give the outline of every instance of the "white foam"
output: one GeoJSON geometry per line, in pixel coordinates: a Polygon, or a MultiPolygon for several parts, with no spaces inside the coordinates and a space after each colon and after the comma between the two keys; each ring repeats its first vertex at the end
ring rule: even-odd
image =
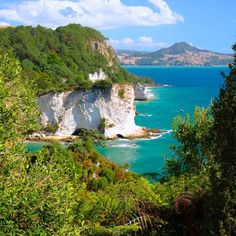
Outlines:
{"type": "Polygon", "coordinates": [[[159,135],[157,136],[153,136],[149,138],[152,140],[153,140],[157,139],[162,138],[163,135],[159,135]]]}
{"type": "Polygon", "coordinates": [[[172,133],[173,132],[172,128],[171,130],[167,130],[167,131],[163,133],[165,134],[172,133]]]}
{"type": "Polygon", "coordinates": [[[138,141],[148,141],[158,139],[162,137],[162,134],[159,134],[155,136],[151,136],[147,138],[138,138],[134,140],[138,141]]]}
{"type": "Polygon", "coordinates": [[[152,117],[154,115],[148,114],[140,114],[137,116],[148,117],[152,117]]]}
{"type": "Polygon", "coordinates": [[[118,148],[116,147],[121,148],[138,148],[139,146],[135,144],[112,144],[114,145],[109,145],[109,147],[113,147],[118,148]]]}
{"type": "Polygon", "coordinates": [[[145,138],[135,139],[136,140],[146,141],[150,140],[148,141],[157,139],[161,138],[166,134],[172,133],[174,131],[172,130],[167,130],[167,131],[162,133],[162,134],[155,135],[156,134],[154,133],[149,133],[154,135],[154,136],[150,136],[149,138],[145,138]]]}
{"type": "Polygon", "coordinates": [[[155,96],[153,92],[153,88],[151,87],[147,87],[145,88],[146,90],[146,94],[149,99],[154,98],[152,97],[156,97],[155,96]]]}
{"type": "Polygon", "coordinates": [[[130,142],[132,140],[124,138],[123,138],[119,138],[115,140],[119,141],[123,141],[130,142]]]}

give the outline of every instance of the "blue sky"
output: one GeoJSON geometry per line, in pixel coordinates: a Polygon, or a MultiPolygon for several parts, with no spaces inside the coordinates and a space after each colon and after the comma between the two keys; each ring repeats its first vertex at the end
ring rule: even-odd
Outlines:
{"type": "Polygon", "coordinates": [[[231,53],[231,45],[236,42],[236,0],[70,0],[10,0],[6,1],[0,0],[0,25],[36,25],[40,24],[52,28],[70,23],[80,23],[87,26],[93,27],[99,30],[110,39],[110,43],[113,47],[121,49],[128,49],[148,51],[153,51],[163,47],[167,47],[175,42],[186,41],[198,47],[220,52],[231,53]]]}

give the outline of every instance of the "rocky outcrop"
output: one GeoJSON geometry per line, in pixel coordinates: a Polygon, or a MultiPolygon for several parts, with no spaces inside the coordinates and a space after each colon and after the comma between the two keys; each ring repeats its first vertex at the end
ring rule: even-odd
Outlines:
{"type": "Polygon", "coordinates": [[[41,124],[45,127],[50,124],[59,126],[56,132],[56,136],[65,136],[74,134],[78,129],[82,128],[94,130],[98,129],[102,121],[105,121],[104,127],[105,125],[104,133],[107,138],[116,138],[117,136],[128,137],[142,137],[146,135],[147,131],[143,128],[136,125],[134,120],[135,116],[135,112],[134,101],[135,97],[134,88],[130,85],[113,85],[112,87],[104,91],[94,90],[87,92],[72,91],[66,92],[46,94],[38,98],[38,106],[41,112],[41,124]],[[120,97],[119,92],[120,90],[124,91],[124,96],[120,97]]]}
{"type": "Polygon", "coordinates": [[[89,77],[89,80],[93,82],[93,83],[97,81],[106,80],[107,78],[106,74],[104,73],[102,69],[101,68],[99,72],[92,73],[94,74],[89,74],[88,79],[89,77]]]}
{"type": "Polygon", "coordinates": [[[150,91],[147,87],[143,85],[138,83],[138,84],[135,85],[135,100],[138,101],[147,101],[151,99],[152,95],[150,91]]]}
{"type": "Polygon", "coordinates": [[[117,60],[116,53],[112,47],[106,42],[96,41],[91,41],[90,43],[92,51],[98,51],[107,59],[108,65],[109,67],[113,67],[115,64],[117,60]]]}

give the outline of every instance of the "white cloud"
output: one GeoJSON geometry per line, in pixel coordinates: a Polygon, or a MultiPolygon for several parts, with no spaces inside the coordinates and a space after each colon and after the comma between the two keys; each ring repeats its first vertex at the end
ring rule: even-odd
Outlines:
{"type": "Polygon", "coordinates": [[[130,6],[126,5],[120,0],[76,0],[72,1],[66,0],[23,0],[20,2],[12,4],[7,4],[7,7],[0,9],[0,19],[7,21],[15,21],[22,24],[33,25],[41,24],[45,26],[54,28],[60,25],[65,25],[69,23],[79,23],[83,25],[104,29],[125,26],[155,26],[165,24],[174,24],[178,22],[182,22],[184,20],[182,16],[174,12],[168,5],[165,0],[148,0],[153,6],[153,8],[145,6],[130,6]]]}
{"type": "Polygon", "coordinates": [[[148,36],[142,36],[136,39],[127,38],[121,39],[109,39],[108,43],[114,47],[117,48],[124,48],[132,46],[133,47],[139,48],[154,49],[158,49],[166,47],[170,46],[169,45],[169,44],[165,42],[156,42],[152,37],[148,36]]]}
{"type": "Polygon", "coordinates": [[[133,45],[135,42],[133,39],[129,38],[125,38],[121,40],[121,44],[129,45],[133,45]]]}
{"type": "Polygon", "coordinates": [[[109,41],[109,44],[114,45],[119,45],[120,43],[121,42],[117,39],[111,39],[113,38],[109,39],[108,43],[109,41]]]}
{"type": "Polygon", "coordinates": [[[148,44],[152,44],[153,42],[153,38],[152,37],[142,36],[137,40],[141,43],[148,44]]]}

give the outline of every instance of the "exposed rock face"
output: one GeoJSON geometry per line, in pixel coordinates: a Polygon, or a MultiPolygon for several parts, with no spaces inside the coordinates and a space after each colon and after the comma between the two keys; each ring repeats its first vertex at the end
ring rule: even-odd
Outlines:
{"type": "Polygon", "coordinates": [[[147,87],[143,85],[138,83],[138,84],[135,85],[135,100],[138,101],[147,101],[151,99],[152,95],[148,88],[147,87]]]}
{"type": "Polygon", "coordinates": [[[145,86],[138,83],[139,84],[135,85],[135,100],[142,101],[147,101],[148,99],[145,86]]]}
{"type": "Polygon", "coordinates": [[[110,67],[114,66],[117,60],[115,51],[114,50],[107,42],[95,41],[91,41],[90,43],[92,51],[98,51],[106,58],[108,62],[108,66],[110,67]]]}
{"type": "Polygon", "coordinates": [[[38,106],[41,112],[41,125],[46,126],[49,124],[57,124],[59,128],[55,134],[59,136],[64,136],[73,134],[77,129],[82,128],[97,130],[102,118],[105,118],[106,123],[105,136],[109,138],[115,138],[119,135],[126,137],[140,137],[145,135],[145,129],[136,125],[134,120],[135,114],[134,100],[135,98],[134,88],[130,85],[114,85],[105,91],[94,90],[87,92],[71,91],[69,92],[53,93],[41,96],[38,100],[38,106]],[[124,98],[119,98],[119,89],[125,90],[124,98]]]}
{"type": "Polygon", "coordinates": [[[93,83],[97,81],[104,80],[108,79],[107,78],[106,75],[102,70],[101,68],[99,72],[95,72],[94,74],[89,74],[89,80],[93,82],[93,83]]]}

